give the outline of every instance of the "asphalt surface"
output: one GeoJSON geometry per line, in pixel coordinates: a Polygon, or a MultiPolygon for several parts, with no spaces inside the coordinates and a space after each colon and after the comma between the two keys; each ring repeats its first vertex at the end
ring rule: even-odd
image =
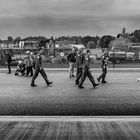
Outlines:
{"type": "MultiPolygon", "coordinates": [[[[48,87],[45,83],[43,79],[40,75],[36,80],[37,87],[30,87],[31,77],[14,76],[13,74],[0,73],[0,115],[47,115],[51,116],[55,115],[76,116],[80,115],[84,116],[89,115],[95,116],[94,115],[100,116],[101,115],[140,115],[140,82],[136,82],[136,79],[140,77],[140,71],[109,71],[107,77],[108,84],[100,84],[98,88],[93,88],[91,84],[87,78],[84,85],[86,89],[79,89],[74,83],[74,78],[72,79],[68,78],[68,72],[66,71],[60,72],[62,71],[46,71],[50,80],[54,82],[53,85],[48,87]]],[[[100,75],[100,71],[91,72],[95,78],[100,75]]]]}

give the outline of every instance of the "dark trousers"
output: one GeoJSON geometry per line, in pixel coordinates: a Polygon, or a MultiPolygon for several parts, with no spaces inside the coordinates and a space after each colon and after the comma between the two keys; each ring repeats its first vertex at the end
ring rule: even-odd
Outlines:
{"type": "Polygon", "coordinates": [[[76,68],[76,76],[78,76],[79,72],[79,65],[77,65],[76,68]]]}
{"type": "Polygon", "coordinates": [[[36,68],[32,79],[31,84],[34,84],[34,82],[38,75],[40,73],[48,85],[49,81],[45,72],[44,69],[37,68],[37,70],[36,68]]]}
{"type": "Polygon", "coordinates": [[[8,69],[8,73],[11,73],[11,69],[10,62],[7,63],[8,69]]]}
{"type": "Polygon", "coordinates": [[[35,71],[35,62],[33,62],[33,68],[35,71]]]}
{"type": "Polygon", "coordinates": [[[107,68],[102,68],[102,73],[99,77],[99,79],[98,77],[99,81],[102,79],[102,82],[105,81],[106,76],[107,72],[107,68]]]}
{"type": "Polygon", "coordinates": [[[33,75],[33,70],[32,66],[28,66],[27,69],[26,77],[27,76],[28,76],[30,73],[32,77],[33,75]]]}
{"type": "Polygon", "coordinates": [[[82,71],[83,73],[82,69],[83,71],[82,67],[78,67],[77,70],[76,78],[75,83],[79,84],[79,81],[82,75],[82,71]]]}
{"type": "Polygon", "coordinates": [[[82,85],[84,82],[86,78],[87,77],[88,77],[94,87],[95,83],[96,84],[94,79],[91,73],[91,70],[90,72],[88,68],[84,68],[84,70],[82,74],[81,80],[79,86],[83,86],[82,85]]]}

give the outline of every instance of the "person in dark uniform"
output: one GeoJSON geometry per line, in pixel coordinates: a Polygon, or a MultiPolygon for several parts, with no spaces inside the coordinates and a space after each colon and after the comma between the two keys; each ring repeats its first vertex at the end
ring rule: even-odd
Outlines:
{"type": "Polygon", "coordinates": [[[30,56],[32,64],[33,69],[35,69],[35,58],[33,52],[30,52],[30,56]]]}
{"type": "Polygon", "coordinates": [[[99,85],[100,84],[96,84],[94,79],[91,73],[90,69],[90,65],[91,61],[90,54],[91,54],[90,50],[87,50],[84,58],[83,67],[83,71],[82,75],[81,80],[78,86],[80,88],[85,88],[82,86],[87,76],[88,76],[88,77],[91,82],[94,88],[95,87],[99,85]]]}
{"type": "Polygon", "coordinates": [[[40,72],[40,74],[41,74],[45,81],[47,85],[49,85],[53,83],[54,82],[50,82],[48,79],[46,74],[42,65],[42,57],[41,56],[44,52],[44,48],[42,48],[39,52],[36,57],[35,66],[35,71],[33,77],[32,76],[31,86],[35,87],[38,85],[35,84],[35,80],[40,72]]]}
{"type": "Polygon", "coordinates": [[[30,73],[30,76],[33,76],[33,72],[32,61],[30,54],[30,51],[27,51],[26,54],[28,55],[26,61],[26,70],[27,70],[26,74],[27,78],[30,73]]]}
{"type": "Polygon", "coordinates": [[[100,81],[101,79],[101,83],[107,83],[107,81],[105,80],[107,72],[108,63],[109,59],[107,52],[105,51],[103,56],[101,57],[102,63],[101,67],[102,69],[102,73],[97,79],[99,83],[100,81]]]}
{"type": "Polygon", "coordinates": [[[73,48],[71,53],[67,56],[67,59],[69,63],[69,78],[75,77],[74,72],[74,67],[76,60],[76,52],[75,48],[73,48]]]}
{"type": "Polygon", "coordinates": [[[8,50],[6,50],[6,61],[8,68],[8,70],[7,74],[10,74],[11,72],[11,66],[10,65],[12,61],[12,58],[8,50]]]}
{"type": "Polygon", "coordinates": [[[79,83],[79,81],[82,75],[83,67],[84,58],[83,49],[79,49],[76,56],[76,65],[77,71],[75,83],[77,86],[79,83]]]}

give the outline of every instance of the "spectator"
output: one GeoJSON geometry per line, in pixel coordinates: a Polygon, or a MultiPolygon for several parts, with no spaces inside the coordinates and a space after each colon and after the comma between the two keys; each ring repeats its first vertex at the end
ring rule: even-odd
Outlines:
{"type": "Polygon", "coordinates": [[[35,57],[33,53],[34,52],[30,52],[30,57],[33,69],[34,68],[35,70],[35,57]]]}
{"type": "Polygon", "coordinates": [[[30,51],[26,51],[27,56],[26,63],[26,70],[27,70],[26,74],[27,78],[30,73],[30,76],[33,76],[32,61],[30,55],[30,51]]]}
{"type": "Polygon", "coordinates": [[[11,65],[12,58],[8,50],[6,50],[6,56],[5,54],[6,59],[6,63],[8,67],[8,71],[7,74],[10,74],[11,72],[11,68],[10,63],[11,65]]]}
{"type": "Polygon", "coordinates": [[[71,53],[67,56],[67,58],[69,65],[69,77],[72,78],[70,77],[75,77],[74,72],[74,67],[76,60],[76,50],[73,48],[71,53]]]}

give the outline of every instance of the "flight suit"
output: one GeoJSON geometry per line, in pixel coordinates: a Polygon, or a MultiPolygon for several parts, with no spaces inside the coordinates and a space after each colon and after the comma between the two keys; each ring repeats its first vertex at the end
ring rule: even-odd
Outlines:
{"type": "Polygon", "coordinates": [[[7,53],[6,54],[6,60],[8,68],[8,74],[12,73],[11,72],[11,66],[12,58],[9,52],[7,53]]]}
{"type": "Polygon", "coordinates": [[[101,81],[102,83],[106,83],[105,79],[106,77],[107,71],[108,61],[108,57],[104,55],[102,57],[102,65],[101,66],[102,70],[102,74],[99,76],[100,77],[96,79],[100,82],[101,79],[103,80],[101,81]]]}
{"type": "Polygon", "coordinates": [[[69,63],[69,77],[72,78],[70,77],[75,77],[74,74],[74,65],[76,61],[76,53],[72,53],[74,52],[70,53],[67,57],[67,59],[69,63]]]}
{"type": "Polygon", "coordinates": [[[89,80],[90,80],[94,88],[95,87],[99,84],[96,84],[94,79],[92,75],[90,70],[90,66],[91,58],[89,56],[85,55],[84,62],[83,66],[84,64],[82,75],[81,80],[79,84],[79,88],[81,88],[83,83],[84,83],[85,80],[88,75],[89,80]]]}
{"type": "Polygon", "coordinates": [[[79,81],[82,75],[83,69],[83,68],[84,54],[77,54],[76,59],[76,65],[77,71],[76,78],[75,82],[77,86],[79,83],[79,81]]]}
{"type": "Polygon", "coordinates": [[[35,70],[31,83],[31,85],[34,85],[34,82],[38,75],[40,73],[46,82],[48,86],[50,84],[53,82],[49,82],[49,81],[45,72],[42,65],[42,59],[41,55],[37,55],[35,63],[35,70]]]}

